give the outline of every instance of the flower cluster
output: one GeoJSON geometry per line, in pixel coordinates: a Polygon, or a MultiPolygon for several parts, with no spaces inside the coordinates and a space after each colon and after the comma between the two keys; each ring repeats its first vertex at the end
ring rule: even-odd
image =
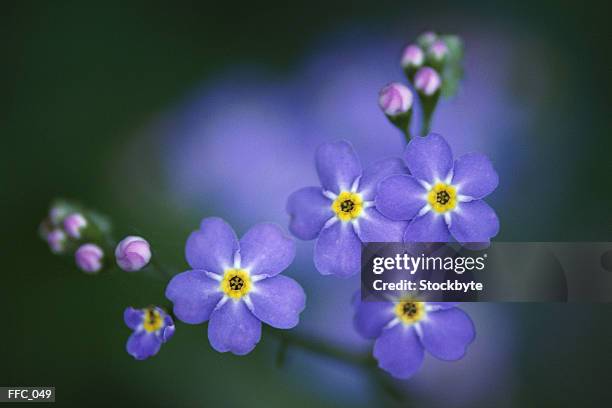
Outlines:
{"type": "MultiPolygon", "coordinates": [[[[104,217],[97,213],[83,208],[75,204],[65,201],[57,201],[52,206],[47,217],[39,226],[39,236],[47,242],[52,252],[56,254],[73,254],[76,265],[84,272],[90,274],[98,273],[105,267],[110,267],[110,263],[106,261],[105,253],[110,253],[110,226],[104,217]]],[[[143,238],[135,236],[128,236],[117,245],[114,252],[116,263],[122,270],[130,272],[137,271],[145,267],[151,259],[151,252],[149,243],[143,238]]]]}
{"type": "MultiPolygon", "coordinates": [[[[450,242],[454,239],[462,243],[486,243],[499,231],[499,222],[495,213],[482,199],[497,187],[498,176],[488,158],[478,153],[465,154],[454,161],[450,146],[441,135],[431,134],[425,137],[417,137],[408,143],[401,159],[386,159],[363,171],[356,155],[350,144],[345,141],[325,144],[318,149],[315,161],[322,187],[305,187],[293,193],[288,199],[287,210],[291,218],[289,229],[296,237],[306,240],[317,239],[314,249],[314,264],[321,274],[345,277],[359,272],[362,242],[450,242]]],[[[425,303],[404,299],[391,302],[371,302],[357,307],[356,328],[366,338],[377,338],[373,353],[381,368],[398,378],[407,378],[417,370],[423,360],[424,350],[441,359],[454,360],[461,358],[475,334],[472,322],[464,312],[449,305],[425,303]]]]}
{"type": "MultiPolygon", "coordinates": [[[[462,45],[458,37],[449,35],[439,35],[433,32],[425,32],[418,37],[415,43],[411,43],[404,48],[400,62],[406,76],[412,87],[418,93],[423,110],[423,126],[422,135],[428,133],[431,119],[440,95],[452,96],[455,92],[462,74],[461,64],[462,52],[462,45]]],[[[410,122],[409,111],[413,101],[413,97],[409,90],[402,84],[395,82],[384,87],[380,92],[379,105],[393,124],[405,133],[409,139],[410,122]]]]}
{"type": "MultiPolygon", "coordinates": [[[[320,274],[348,277],[360,272],[362,246],[369,242],[488,242],[500,230],[496,213],[482,199],[495,190],[499,178],[488,158],[473,152],[454,160],[449,144],[442,136],[432,133],[411,138],[409,130],[413,103],[420,100],[426,131],[440,94],[453,94],[460,76],[461,43],[457,37],[426,32],[404,49],[401,62],[410,84],[390,83],[378,94],[378,104],[388,119],[405,133],[408,143],[400,157],[386,158],[364,168],[351,144],[344,140],[322,144],[315,152],[315,166],[320,185],[301,188],[288,196],[286,208],[289,218],[289,231],[298,239],[315,240],[313,262],[320,274]]],[[[164,295],[172,304],[172,312],[153,305],[139,310],[128,306],[124,313],[124,322],[133,332],[126,343],[127,352],[139,361],[154,356],[175,332],[175,320],[194,325],[206,323],[209,342],[215,351],[240,355],[251,353],[261,339],[262,323],[283,330],[296,327],[306,303],[306,296],[299,282],[281,274],[294,262],[296,243],[276,224],[258,223],[239,238],[230,225],[220,218],[206,217],[187,239],[184,252],[189,269],[170,278],[164,295]]],[[[475,329],[470,317],[453,303],[426,303],[412,298],[399,298],[381,302],[355,302],[354,328],[363,336],[374,341],[373,355],[382,369],[397,378],[408,378],[419,369],[426,351],[444,361],[461,359],[475,336],[475,329]]],[[[89,273],[95,273],[110,265],[105,259],[113,255],[119,268],[128,272],[140,271],[152,261],[151,247],[145,238],[129,235],[115,245],[108,224],[103,217],[72,204],[62,202],[55,204],[41,227],[41,234],[55,254],[73,254],[78,268],[89,273]]]]}
{"type": "MultiPolygon", "coordinates": [[[[358,157],[347,141],[323,144],[315,153],[315,163],[321,186],[305,187],[295,192],[288,198],[287,211],[290,216],[289,230],[297,237],[304,240],[316,239],[314,250],[314,264],[321,274],[345,277],[359,272],[362,243],[370,242],[444,242],[479,243],[488,242],[499,231],[499,222],[495,213],[482,199],[497,187],[498,177],[488,157],[477,153],[466,154],[454,161],[450,146],[442,136],[433,133],[422,137],[410,138],[409,130],[413,94],[408,87],[394,81],[379,92],[379,106],[392,123],[404,131],[409,142],[401,159],[384,159],[363,171],[358,157]]],[[[391,302],[377,302],[358,304],[355,321],[357,330],[367,338],[377,338],[373,353],[381,368],[398,378],[406,378],[412,375],[421,364],[425,349],[438,358],[449,360],[461,358],[475,334],[472,322],[465,313],[449,304],[430,304],[408,299],[398,299],[391,302]]],[[[452,62],[446,38],[429,33],[419,36],[418,45],[412,44],[405,49],[402,64],[423,105],[424,122],[428,123],[440,93],[443,81],[438,71],[452,62]]]]}
{"type": "Polygon", "coordinates": [[[420,71],[427,67],[434,68],[436,73],[444,69],[444,64],[448,62],[452,56],[452,46],[456,40],[456,37],[450,36],[439,35],[433,32],[425,32],[418,37],[415,43],[408,44],[403,50],[400,64],[410,81],[413,81],[420,71]]]}
{"type": "Polygon", "coordinates": [[[51,208],[47,217],[41,224],[39,228],[39,234],[48,244],[52,252],[56,254],[66,254],[73,253],[76,265],[83,271],[87,273],[97,273],[102,269],[104,258],[104,253],[100,243],[100,238],[102,227],[98,219],[86,215],[81,207],[64,201],[57,201],[51,208]]]}
{"type": "Polygon", "coordinates": [[[321,274],[347,277],[359,272],[362,243],[373,242],[451,242],[452,238],[463,243],[486,243],[499,231],[499,222],[495,213],[482,199],[497,187],[498,176],[488,158],[478,153],[467,154],[454,161],[450,147],[441,135],[431,134],[426,137],[411,139],[401,159],[385,159],[362,171],[359,160],[351,145],[345,141],[324,144],[317,150],[315,162],[321,186],[304,187],[289,196],[286,209],[290,217],[289,230],[298,238],[305,240],[317,239],[314,249],[314,265],[321,274]]]}

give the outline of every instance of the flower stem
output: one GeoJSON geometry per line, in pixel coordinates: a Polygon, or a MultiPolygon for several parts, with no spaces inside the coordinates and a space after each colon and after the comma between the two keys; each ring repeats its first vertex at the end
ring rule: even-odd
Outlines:
{"type": "Polygon", "coordinates": [[[314,353],[355,365],[368,366],[375,362],[369,354],[351,352],[324,342],[315,338],[301,335],[285,330],[279,330],[264,326],[264,330],[279,339],[281,343],[281,348],[296,347],[314,353]]]}
{"type": "Polygon", "coordinates": [[[431,130],[431,126],[432,120],[440,95],[439,90],[435,95],[430,96],[426,96],[422,94],[418,94],[421,100],[423,112],[422,115],[421,131],[420,132],[421,136],[427,136],[431,130]]]}
{"type": "Polygon", "coordinates": [[[408,128],[404,129],[403,129],[402,133],[403,133],[406,143],[409,143],[412,137],[411,138],[410,129],[408,128]]]}
{"type": "Polygon", "coordinates": [[[154,269],[159,276],[164,280],[170,280],[173,276],[173,274],[161,265],[158,260],[155,256],[153,256],[150,261],[150,265],[151,269],[154,269]]]}
{"type": "Polygon", "coordinates": [[[408,110],[410,111],[404,113],[397,116],[387,116],[390,122],[401,131],[404,139],[405,139],[406,143],[410,142],[411,137],[410,130],[410,126],[412,115],[412,110],[408,110]]]}
{"type": "Polygon", "coordinates": [[[421,135],[424,136],[428,135],[431,129],[431,116],[427,118],[424,118],[421,131],[421,135]]]}
{"type": "Polygon", "coordinates": [[[287,352],[290,347],[299,348],[308,352],[353,365],[366,370],[371,377],[378,385],[394,402],[399,404],[403,407],[407,407],[411,406],[405,395],[398,390],[389,376],[378,368],[376,361],[370,354],[351,352],[339,347],[334,346],[315,338],[298,334],[285,330],[276,330],[264,324],[263,330],[279,339],[280,345],[277,356],[276,361],[277,366],[282,367],[286,358],[287,352]]]}
{"type": "Polygon", "coordinates": [[[276,363],[277,367],[281,367],[283,366],[286,359],[288,344],[286,340],[284,339],[280,339],[280,344],[279,349],[277,354],[276,363]]]}

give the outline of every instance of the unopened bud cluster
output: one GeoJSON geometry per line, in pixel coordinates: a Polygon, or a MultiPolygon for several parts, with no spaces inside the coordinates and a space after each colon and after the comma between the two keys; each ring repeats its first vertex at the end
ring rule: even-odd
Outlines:
{"type": "MultiPolygon", "coordinates": [[[[92,214],[71,203],[62,201],[54,204],[51,208],[47,217],[40,225],[39,234],[47,243],[54,254],[67,255],[73,254],[75,262],[79,269],[90,274],[97,273],[111,264],[105,261],[105,252],[112,252],[108,245],[112,240],[99,225],[100,221],[92,214]]],[[[151,258],[150,244],[144,238],[133,236],[128,236],[117,245],[114,253],[117,264],[121,269],[131,272],[140,270],[148,264],[151,258]]]]}
{"type": "Polygon", "coordinates": [[[400,63],[411,86],[411,88],[397,82],[390,83],[381,89],[378,100],[379,106],[384,113],[394,125],[404,132],[407,138],[410,138],[411,109],[414,101],[413,91],[418,94],[422,108],[423,114],[424,129],[427,129],[444,84],[444,78],[442,74],[446,66],[451,66],[456,58],[449,57],[450,51],[447,41],[456,42],[457,36],[440,36],[431,31],[427,31],[418,36],[414,43],[408,44],[402,51],[400,63]]]}
{"type": "Polygon", "coordinates": [[[433,32],[425,32],[418,37],[415,43],[407,45],[404,49],[401,59],[401,65],[409,81],[413,83],[418,91],[427,97],[434,95],[437,91],[441,89],[442,83],[440,73],[449,52],[449,48],[444,38],[439,36],[433,32]],[[423,82],[426,78],[429,86],[423,86],[423,82]],[[416,86],[417,78],[419,79],[420,88],[416,86]]]}

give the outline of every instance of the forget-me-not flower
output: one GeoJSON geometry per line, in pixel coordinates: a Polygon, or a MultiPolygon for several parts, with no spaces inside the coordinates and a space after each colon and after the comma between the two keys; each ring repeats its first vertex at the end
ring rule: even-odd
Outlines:
{"type": "Polygon", "coordinates": [[[305,187],[291,194],[288,199],[287,210],[291,218],[289,228],[296,237],[305,240],[317,239],[314,251],[314,263],[319,272],[325,275],[333,274],[342,277],[353,275],[360,271],[360,255],[363,242],[400,242],[408,222],[390,220],[379,212],[374,205],[377,183],[385,177],[396,174],[406,174],[407,170],[401,159],[387,159],[380,161],[363,171],[359,158],[350,143],[343,141],[321,144],[316,153],[316,168],[321,183],[320,187],[305,187]]]}
{"type": "Polygon", "coordinates": [[[380,182],[376,199],[376,208],[384,215],[395,220],[412,220],[404,232],[404,242],[451,242],[452,238],[461,243],[486,243],[499,232],[499,221],[493,209],[481,199],[495,190],[498,184],[498,176],[490,161],[485,155],[477,153],[465,154],[454,161],[450,146],[442,136],[432,133],[425,137],[412,139],[406,148],[403,157],[411,175],[394,175],[386,178],[380,182]]]}
{"type": "Polygon", "coordinates": [[[421,367],[426,351],[438,359],[451,361],[460,359],[465,355],[467,347],[475,338],[475,329],[471,318],[454,303],[419,302],[408,299],[402,299],[383,301],[362,302],[357,297],[354,324],[357,331],[363,336],[369,339],[375,339],[373,354],[380,368],[397,378],[406,379],[413,375],[421,367]]]}
{"type": "Polygon", "coordinates": [[[155,306],[151,306],[143,309],[136,309],[132,307],[125,308],[124,317],[125,324],[134,331],[129,338],[126,347],[128,353],[138,360],[143,360],[158,353],[162,344],[166,342],[173,336],[175,329],[173,318],[162,309],[155,306]]]}
{"type": "Polygon", "coordinates": [[[275,224],[263,223],[255,225],[239,240],[231,227],[220,218],[213,217],[202,220],[199,230],[193,232],[187,240],[185,252],[191,270],[176,275],[167,286],[166,297],[175,304],[173,310],[176,317],[185,323],[198,324],[208,321],[208,337],[211,345],[216,351],[244,355],[253,350],[261,336],[261,322],[280,329],[290,329],[298,324],[300,314],[305,306],[305,294],[301,286],[291,278],[279,274],[293,262],[295,255],[295,242],[275,224]]]}

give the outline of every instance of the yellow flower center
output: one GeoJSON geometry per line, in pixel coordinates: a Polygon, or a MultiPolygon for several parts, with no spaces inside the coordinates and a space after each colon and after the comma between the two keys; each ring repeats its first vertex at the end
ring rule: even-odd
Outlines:
{"type": "Polygon", "coordinates": [[[162,328],[163,324],[163,319],[159,311],[153,308],[145,308],[145,314],[143,318],[143,323],[144,329],[148,332],[154,332],[162,328]]]}
{"type": "Polygon", "coordinates": [[[363,201],[360,195],[351,192],[343,191],[338,195],[336,199],[332,204],[332,209],[336,214],[339,219],[343,221],[349,221],[356,218],[361,214],[363,207],[363,201]]]}
{"type": "Polygon", "coordinates": [[[425,315],[425,305],[423,302],[405,301],[401,301],[396,304],[395,309],[395,313],[398,318],[405,324],[412,324],[417,322],[421,320],[425,315]]]}
{"type": "Polygon", "coordinates": [[[221,290],[228,296],[234,299],[239,299],[246,295],[251,290],[251,280],[249,274],[245,271],[241,269],[227,269],[220,284],[221,290]]]}
{"type": "Polygon", "coordinates": [[[427,196],[428,202],[435,212],[442,213],[449,211],[455,208],[457,201],[457,196],[455,187],[451,185],[439,182],[432,187],[427,196]]]}

